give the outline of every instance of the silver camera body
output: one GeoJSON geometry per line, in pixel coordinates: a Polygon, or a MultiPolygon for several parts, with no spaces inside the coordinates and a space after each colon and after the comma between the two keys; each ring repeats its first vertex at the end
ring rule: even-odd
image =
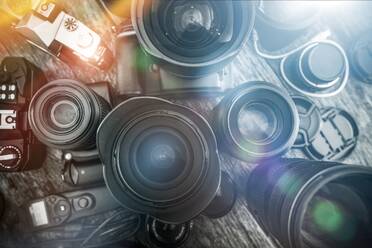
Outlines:
{"type": "Polygon", "coordinates": [[[23,36],[31,43],[44,51],[70,63],[77,57],[84,61],[103,69],[105,69],[112,64],[113,58],[111,51],[107,48],[99,35],[74,17],[63,11],[59,6],[52,2],[47,1],[41,4],[34,10],[22,18],[15,28],[23,36]]]}

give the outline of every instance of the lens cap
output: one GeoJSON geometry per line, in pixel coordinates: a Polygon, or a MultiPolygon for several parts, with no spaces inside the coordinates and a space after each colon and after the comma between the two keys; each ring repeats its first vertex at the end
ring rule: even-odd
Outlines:
{"type": "Polygon", "coordinates": [[[296,139],[295,143],[292,147],[298,148],[302,148],[309,145],[316,137],[319,133],[321,128],[322,121],[320,109],[315,105],[315,103],[306,97],[297,95],[295,96],[291,96],[296,106],[297,110],[299,114],[300,122],[299,132],[296,139]]]}
{"type": "Polygon", "coordinates": [[[351,66],[356,77],[361,81],[367,83],[372,84],[372,41],[371,30],[365,32],[365,34],[360,37],[352,46],[350,50],[351,66]]]}
{"type": "Polygon", "coordinates": [[[203,215],[207,216],[207,217],[215,219],[224,217],[226,215],[231,211],[235,204],[237,197],[237,192],[236,185],[230,175],[226,172],[222,172],[221,177],[221,182],[220,186],[219,191],[216,196],[210,204],[207,209],[203,211],[203,215]]]}
{"type": "Polygon", "coordinates": [[[146,246],[153,248],[172,248],[183,247],[189,239],[192,231],[193,224],[192,221],[177,225],[169,224],[164,223],[151,217],[147,217],[145,221],[145,226],[146,246]]]}
{"type": "Polygon", "coordinates": [[[321,109],[322,121],[320,132],[310,144],[310,145],[304,147],[304,151],[309,158],[316,160],[342,160],[349,156],[356,146],[359,133],[359,130],[355,120],[350,114],[343,110],[336,108],[324,108],[326,109],[321,109]]]}
{"type": "Polygon", "coordinates": [[[296,107],[290,96],[282,89],[272,84],[265,82],[249,82],[239,86],[227,94],[219,104],[214,111],[215,115],[214,127],[217,135],[220,148],[237,158],[245,161],[256,162],[262,159],[270,158],[282,155],[294,144],[299,128],[299,119],[296,107]]]}
{"type": "Polygon", "coordinates": [[[104,167],[105,181],[113,196],[124,206],[134,211],[155,217],[163,222],[174,224],[184,223],[194,218],[207,208],[216,195],[220,182],[221,173],[216,141],[213,131],[205,119],[190,109],[159,98],[149,97],[137,97],[126,101],[115,108],[105,119],[98,130],[97,139],[97,145],[104,167]]]}
{"type": "Polygon", "coordinates": [[[302,94],[313,97],[327,97],[335,95],[342,91],[348,81],[349,71],[349,63],[345,52],[341,46],[335,42],[327,40],[329,41],[314,42],[306,47],[306,48],[283,59],[280,66],[281,74],[286,83],[294,89],[302,94]]]}

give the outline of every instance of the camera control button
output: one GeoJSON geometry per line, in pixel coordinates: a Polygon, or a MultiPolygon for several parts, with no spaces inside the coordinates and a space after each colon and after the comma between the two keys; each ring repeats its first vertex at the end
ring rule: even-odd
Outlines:
{"type": "Polygon", "coordinates": [[[79,207],[83,208],[87,208],[89,205],[89,200],[87,198],[83,197],[84,198],[79,199],[78,203],[79,207]]]}
{"type": "Polygon", "coordinates": [[[0,167],[8,169],[14,169],[20,164],[22,157],[20,149],[17,148],[17,147],[9,145],[10,146],[5,146],[0,149],[0,167]]]}
{"type": "Polygon", "coordinates": [[[83,33],[78,36],[78,40],[77,42],[79,46],[83,48],[87,48],[91,46],[93,44],[94,40],[93,36],[91,35],[93,34],[87,33],[83,33]]]}

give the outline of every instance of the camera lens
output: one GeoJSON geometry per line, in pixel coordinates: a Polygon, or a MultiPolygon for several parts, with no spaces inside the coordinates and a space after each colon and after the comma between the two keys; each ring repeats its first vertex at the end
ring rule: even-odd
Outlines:
{"type": "Polygon", "coordinates": [[[158,98],[145,97],[131,99],[121,104],[105,118],[98,131],[97,144],[100,155],[105,167],[104,173],[107,186],[118,201],[123,205],[131,210],[153,216],[167,223],[177,224],[187,222],[201,213],[214,198],[219,187],[221,174],[215,137],[208,123],[197,113],[189,109],[158,98]]]}
{"type": "Polygon", "coordinates": [[[48,146],[63,149],[80,150],[92,148],[95,144],[95,134],[99,124],[105,115],[109,112],[110,108],[108,103],[91,89],[81,83],[71,80],[58,80],[48,84],[40,89],[34,96],[31,102],[29,110],[29,119],[30,125],[35,135],[42,142],[48,146]]]}
{"type": "Polygon", "coordinates": [[[235,56],[248,38],[253,26],[254,18],[254,5],[249,1],[217,1],[213,0],[205,1],[183,1],[153,0],[149,2],[142,0],[135,0],[132,9],[132,19],[140,42],[147,52],[155,57],[163,66],[179,75],[193,76],[210,73],[212,71],[219,70],[235,56]]]}
{"type": "Polygon", "coordinates": [[[279,88],[271,84],[264,82],[251,82],[242,85],[233,90],[225,96],[215,110],[215,129],[218,136],[218,140],[221,148],[240,159],[248,161],[254,161],[259,159],[281,155],[287,151],[294,143],[299,129],[299,116],[295,104],[288,94],[279,88]]]}
{"type": "Polygon", "coordinates": [[[144,240],[139,240],[144,243],[145,243],[146,247],[159,248],[170,248],[183,247],[189,239],[191,234],[192,230],[193,223],[191,221],[181,224],[176,225],[172,224],[167,224],[155,219],[151,217],[147,217],[145,221],[144,240]]]}
{"type": "Polygon", "coordinates": [[[269,1],[261,0],[258,4],[257,18],[259,22],[262,22],[273,27],[286,30],[296,30],[305,28],[310,25],[315,21],[318,16],[320,9],[317,5],[311,2],[303,1],[269,1]]]}
{"type": "Polygon", "coordinates": [[[293,160],[278,160],[267,161],[256,168],[249,177],[247,198],[249,207],[264,228],[281,242],[284,247],[308,247],[312,248],[323,247],[370,247],[372,239],[372,201],[370,195],[370,189],[372,185],[372,170],[361,166],[348,166],[336,163],[295,159],[293,160]]]}

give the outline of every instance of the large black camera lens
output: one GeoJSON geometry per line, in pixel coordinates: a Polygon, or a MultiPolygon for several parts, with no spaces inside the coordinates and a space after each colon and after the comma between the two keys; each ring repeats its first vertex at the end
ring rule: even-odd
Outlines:
{"type": "Polygon", "coordinates": [[[218,136],[219,146],[241,160],[254,161],[264,158],[277,156],[286,152],[294,144],[299,128],[299,117],[294,103],[288,94],[279,88],[271,84],[264,82],[251,82],[242,85],[236,88],[226,95],[215,110],[215,128],[218,136]]]}
{"type": "Polygon", "coordinates": [[[285,160],[267,161],[256,168],[252,173],[248,182],[247,197],[249,207],[265,230],[270,233],[281,242],[284,247],[294,248],[343,247],[358,247],[365,248],[370,247],[372,240],[372,199],[371,195],[372,179],[372,169],[359,166],[348,166],[336,163],[295,159],[293,160],[285,160]]]}
{"type": "Polygon", "coordinates": [[[63,149],[80,150],[93,148],[95,144],[95,136],[98,126],[110,109],[109,103],[91,89],[81,83],[71,80],[64,79],[52,82],[43,87],[36,93],[31,102],[29,110],[29,121],[32,129],[36,137],[47,146],[63,149]]]}
{"type": "Polygon", "coordinates": [[[192,0],[186,1],[170,0],[153,0],[149,1],[139,0],[135,0],[132,9],[132,18],[134,26],[137,32],[138,39],[145,50],[166,67],[177,74],[188,76],[195,76],[209,73],[220,69],[234,57],[248,38],[253,26],[254,18],[254,7],[251,1],[214,0],[198,1],[192,0]]]}
{"type": "Polygon", "coordinates": [[[98,131],[97,144],[100,155],[104,163],[104,169],[106,184],[115,198],[124,206],[134,211],[151,215],[167,223],[177,224],[186,222],[197,216],[206,208],[216,195],[220,182],[221,174],[215,137],[209,125],[203,117],[189,109],[158,98],[143,97],[141,98],[133,98],[121,104],[105,118],[98,131]]]}

